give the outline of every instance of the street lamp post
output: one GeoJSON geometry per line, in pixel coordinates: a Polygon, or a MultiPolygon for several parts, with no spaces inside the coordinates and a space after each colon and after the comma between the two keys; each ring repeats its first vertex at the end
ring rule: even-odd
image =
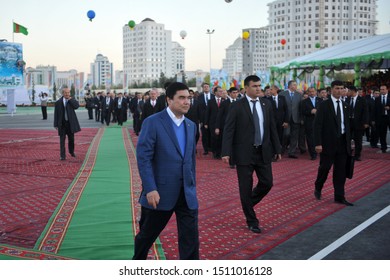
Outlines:
{"type": "Polygon", "coordinates": [[[211,79],[211,35],[215,32],[214,28],[213,30],[207,29],[206,35],[207,33],[209,36],[209,60],[210,76],[210,81],[211,79]]]}

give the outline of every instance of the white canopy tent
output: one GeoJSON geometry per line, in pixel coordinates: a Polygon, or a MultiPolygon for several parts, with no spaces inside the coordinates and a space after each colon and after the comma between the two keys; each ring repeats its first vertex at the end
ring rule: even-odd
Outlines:
{"type": "Polygon", "coordinates": [[[325,69],[329,69],[329,73],[335,70],[350,69],[355,69],[355,85],[360,86],[361,69],[366,69],[370,70],[375,69],[385,69],[390,68],[390,34],[384,34],[346,42],[305,55],[270,67],[271,71],[271,81],[276,76],[290,71],[294,71],[293,77],[297,78],[297,70],[303,70],[301,74],[305,72],[310,73],[316,69],[320,69],[320,79],[323,83],[323,78],[325,74],[325,69]]]}

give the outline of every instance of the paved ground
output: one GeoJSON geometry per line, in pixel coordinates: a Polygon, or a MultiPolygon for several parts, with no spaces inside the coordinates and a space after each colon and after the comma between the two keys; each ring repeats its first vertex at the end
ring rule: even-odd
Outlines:
{"type": "MultiPolygon", "coordinates": [[[[346,207],[325,219],[303,232],[295,236],[260,257],[261,259],[302,260],[311,258],[316,259],[348,260],[390,260],[390,236],[389,232],[390,226],[390,181],[376,191],[363,198],[356,202],[354,207],[346,207]],[[313,246],[313,240],[317,240],[313,246]]],[[[13,116],[6,114],[5,108],[0,108],[0,134],[2,128],[29,129],[53,129],[53,109],[49,107],[48,114],[48,120],[41,120],[40,107],[36,108],[22,108],[13,116]]],[[[102,124],[93,120],[88,120],[87,112],[84,108],[80,108],[77,112],[81,127],[100,127],[102,124]]],[[[390,143],[390,133],[388,133],[388,143],[390,143]]]]}

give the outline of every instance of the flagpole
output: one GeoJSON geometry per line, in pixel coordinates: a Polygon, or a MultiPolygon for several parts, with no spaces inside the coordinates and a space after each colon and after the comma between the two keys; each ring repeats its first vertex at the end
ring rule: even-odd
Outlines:
{"type": "Polygon", "coordinates": [[[14,29],[14,20],[12,20],[12,32],[13,36],[12,34],[13,42],[14,44],[14,32],[15,34],[14,29]]]}

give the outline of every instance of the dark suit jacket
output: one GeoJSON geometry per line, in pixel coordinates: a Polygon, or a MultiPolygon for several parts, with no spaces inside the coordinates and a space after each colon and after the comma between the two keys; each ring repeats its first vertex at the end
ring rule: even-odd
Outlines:
{"type": "MultiPolygon", "coordinates": [[[[365,98],[361,97],[362,96],[357,96],[354,108],[350,107],[350,114],[352,114],[352,109],[353,111],[353,119],[351,119],[352,124],[355,129],[365,130],[364,125],[368,125],[369,123],[369,112],[367,103],[365,98]]],[[[350,105],[351,99],[352,98],[348,97],[346,103],[350,105]]]]}
{"type": "MultiPolygon", "coordinates": [[[[225,122],[222,145],[222,156],[228,156],[233,157],[237,165],[248,165],[251,163],[251,159],[253,152],[254,137],[255,131],[253,120],[253,117],[249,103],[246,97],[245,97],[231,104],[227,118],[225,122]]],[[[281,146],[277,133],[275,119],[270,101],[266,99],[260,99],[260,104],[263,112],[264,122],[264,131],[262,149],[263,162],[267,163],[271,163],[274,153],[279,154],[281,153],[281,146]]]]}
{"type": "Polygon", "coordinates": [[[199,103],[197,99],[193,99],[193,103],[190,107],[190,108],[185,116],[192,121],[197,124],[199,124],[199,120],[198,109],[199,103]]]}
{"type": "MultiPolygon", "coordinates": [[[[76,99],[72,98],[68,101],[67,106],[66,110],[67,110],[68,119],[70,126],[71,133],[75,133],[80,131],[81,129],[76,115],[75,110],[79,108],[79,103],[76,99]]],[[[65,121],[64,119],[65,115],[65,110],[63,101],[63,97],[60,98],[60,99],[55,102],[54,115],[54,127],[58,129],[58,135],[60,135],[61,131],[66,128],[65,127],[64,125],[65,121]]]]}
{"type": "MultiPolygon", "coordinates": [[[[337,131],[338,129],[336,113],[333,104],[332,100],[331,98],[321,102],[318,107],[314,122],[314,140],[315,146],[322,145],[322,153],[327,154],[332,154],[336,151],[337,139],[337,131]]],[[[349,114],[349,106],[344,102],[342,102],[342,111],[344,115],[345,135],[347,143],[347,153],[351,156],[351,144],[349,114]]]]}
{"type": "MultiPolygon", "coordinates": [[[[197,98],[199,104],[198,107],[198,114],[200,122],[200,123],[204,123],[205,122],[205,118],[206,114],[207,105],[205,102],[205,98],[204,93],[202,93],[198,96],[198,100],[197,98]]],[[[207,102],[211,102],[214,97],[215,100],[215,96],[214,95],[210,93],[210,100],[207,102]]]]}
{"type": "Polygon", "coordinates": [[[175,206],[181,190],[183,187],[185,196],[189,209],[198,209],[198,203],[196,193],[196,177],[195,168],[196,146],[195,141],[196,127],[194,123],[186,118],[183,123],[186,130],[186,144],[184,156],[183,156],[176,136],[173,127],[173,122],[165,109],[147,118],[143,123],[137,146],[137,160],[138,168],[142,182],[142,192],[139,200],[142,206],[148,208],[152,208],[147,201],[146,194],[152,191],[157,190],[160,196],[160,201],[156,210],[170,210],[175,206]]]}
{"type": "Polygon", "coordinates": [[[285,97],[278,94],[277,97],[278,104],[278,108],[276,107],[276,103],[273,98],[273,96],[267,97],[267,99],[271,101],[272,106],[274,113],[275,119],[276,117],[276,122],[277,126],[281,126],[284,123],[289,123],[288,107],[287,104],[285,97]]]}
{"type": "MultiPolygon", "coordinates": [[[[207,125],[208,125],[210,131],[211,131],[213,134],[216,127],[216,122],[219,109],[216,98],[210,98],[210,101],[208,102],[208,106],[207,106],[204,120],[204,124],[207,125]]],[[[221,103],[223,102],[221,98],[221,103]]]]}
{"type": "MultiPolygon", "coordinates": [[[[384,118],[382,117],[385,115],[385,111],[384,107],[385,107],[382,103],[382,94],[377,98],[375,100],[375,121],[377,124],[381,124],[382,123],[384,118]]],[[[390,106],[390,94],[387,95],[386,106],[390,106]]],[[[390,118],[390,110],[388,111],[387,112],[387,118],[390,118]]]]}
{"type": "Polygon", "coordinates": [[[307,127],[312,128],[314,124],[315,115],[310,112],[314,109],[318,109],[319,104],[322,102],[322,99],[318,97],[315,98],[315,106],[313,106],[310,96],[302,101],[301,108],[302,114],[304,118],[304,123],[306,128],[307,127]]]}
{"type": "Polygon", "coordinates": [[[143,120],[152,115],[158,112],[158,107],[157,102],[156,100],[156,105],[154,107],[151,105],[151,101],[149,98],[144,104],[142,110],[142,117],[141,119],[143,120]]]}
{"type": "MultiPolygon", "coordinates": [[[[220,105],[217,116],[216,122],[216,126],[215,128],[222,130],[224,129],[225,121],[228,114],[229,108],[232,103],[230,98],[225,99],[220,105]]],[[[236,100],[237,102],[237,99],[236,100]]]]}
{"type": "Polygon", "coordinates": [[[121,109],[118,108],[119,104],[118,106],[119,102],[118,104],[119,99],[117,96],[114,100],[114,110],[118,113],[120,110],[122,113],[127,111],[127,99],[123,97],[122,96],[121,109]]]}
{"type": "MultiPolygon", "coordinates": [[[[110,98],[109,107],[108,105],[108,110],[109,112],[113,112],[114,110],[114,99],[110,98]]],[[[107,110],[106,103],[106,99],[108,98],[107,96],[103,98],[101,103],[101,107],[102,111],[103,111],[107,110]]]]}
{"type": "Polygon", "coordinates": [[[157,106],[156,110],[158,111],[156,112],[159,112],[163,110],[167,107],[166,96],[166,94],[160,94],[162,95],[158,96],[156,106],[157,106]]]}

